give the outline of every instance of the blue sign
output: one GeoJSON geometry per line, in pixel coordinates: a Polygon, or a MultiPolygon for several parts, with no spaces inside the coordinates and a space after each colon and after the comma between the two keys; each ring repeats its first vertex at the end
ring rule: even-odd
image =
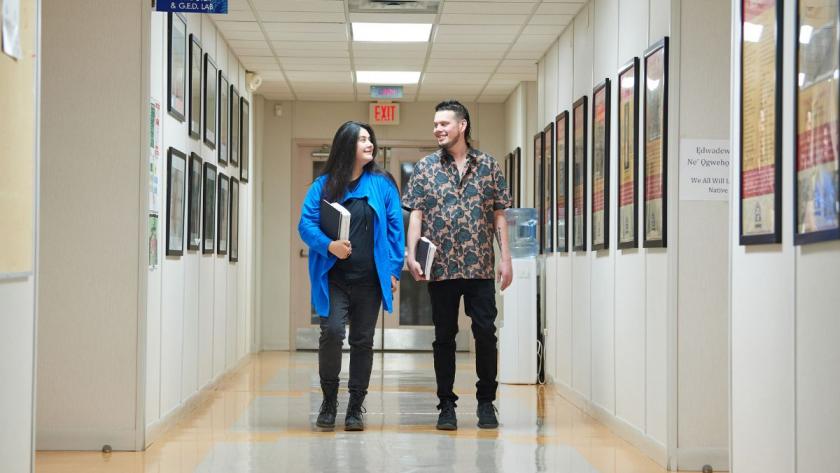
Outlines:
{"type": "Polygon", "coordinates": [[[204,13],[209,14],[226,14],[228,11],[228,0],[156,0],[156,10],[160,12],[204,13]]]}
{"type": "Polygon", "coordinates": [[[372,99],[382,99],[387,100],[394,99],[398,99],[403,97],[403,86],[383,86],[372,85],[370,88],[370,95],[372,99]]]}

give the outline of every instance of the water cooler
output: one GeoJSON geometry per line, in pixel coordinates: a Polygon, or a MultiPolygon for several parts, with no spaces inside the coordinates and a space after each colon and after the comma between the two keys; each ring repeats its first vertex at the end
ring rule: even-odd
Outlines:
{"type": "Polygon", "coordinates": [[[538,308],[537,290],[538,280],[538,272],[537,211],[532,208],[506,209],[509,243],[512,260],[513,279],[511,285],[502,293],[503,301],[503,320],[499,332],[499,366],[498,379],[500,383],[513,384],[536,384],[538,374],[537,328],[538,308]]]}

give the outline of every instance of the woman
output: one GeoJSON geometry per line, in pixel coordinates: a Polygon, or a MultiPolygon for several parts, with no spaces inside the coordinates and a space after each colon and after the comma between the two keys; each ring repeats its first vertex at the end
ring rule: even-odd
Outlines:
{"type": "Polygon", "coordinates": [[[337,407],[337,395],[345,326],[349,321],[350,367],[348,388],[350,395],[345,421],[345,430],[352,431],[364,430],[362,403],[367,393],[373,360],[373,338],[380,305],[392,312],[392,294],[397,288],[404,257],[404,230],[399,194],[394,179],[375,163],[377,147],[373,129],[365,123],[350,121],[340,126],[334,137],[329,157],[322,175],[312,183],[305,199],[298,228],[301,238],[310,247],[309,266],[312,305],[321,318],[319,346],[319,376],[324,397],[316,423],[317,427],[326,430],[334,430],[337,407]],[[351,214],[349,240],[332,240],[319,228],[321,200],[342,204],[351,214]]]}

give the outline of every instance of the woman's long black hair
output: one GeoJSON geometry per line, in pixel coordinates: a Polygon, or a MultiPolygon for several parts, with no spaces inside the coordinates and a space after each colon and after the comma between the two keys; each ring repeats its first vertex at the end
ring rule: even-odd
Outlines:
{"type": "Polygon", "coordinates": [[[375,160],[378,152],[378,147],[373,129],[366,123],[355,121],[348,121],[340,126],[334,136],[329,156],[322,174],[327,176],[327,181],[322,192],[322,198],[330,202],[335,202],[344,195],[351,180],[356,158],[356,152],[360,131],[363,127],[370,135],[370,140],[374,147],[373,152],[373,160],[364,166],[364,170],[372,173],[387,175],[396,186],[392,176],[383,170],[375,160]]]}

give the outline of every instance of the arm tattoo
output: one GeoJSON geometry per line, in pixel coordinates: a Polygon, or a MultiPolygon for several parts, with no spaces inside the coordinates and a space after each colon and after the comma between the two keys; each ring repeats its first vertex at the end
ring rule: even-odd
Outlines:
{"type": "Polygon", "coordinates": [[[495,232],[498,243],[500,250],[502,247],[502,229],[499,227],[497,227],[495,232]]]}

